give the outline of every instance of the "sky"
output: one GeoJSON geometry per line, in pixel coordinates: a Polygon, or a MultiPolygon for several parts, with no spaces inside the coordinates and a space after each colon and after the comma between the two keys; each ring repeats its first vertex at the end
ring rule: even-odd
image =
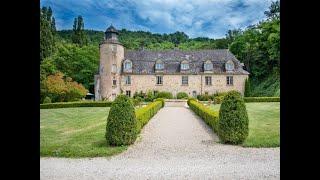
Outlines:
{"type": "Polygon", "coordinates": [[[50,6],[53,11],[53,15],[56,21],[56,26],[58,30],[65,29],[72,29],[74,18],[79,15],[83,16],[85,29],[89,29],[105,31],[112,23],[118,29],[124,29],[135,31],[141,30],[156,33],[173,33],[177,31],[183,31],[191,38],[199,37],[220,38],[224,37],[229,29],[235,29],[239,28],[243,29],[250,25],[255,24],[266,18],[264,13],[274,0],[40,0],[40,6],[50,6]]]}

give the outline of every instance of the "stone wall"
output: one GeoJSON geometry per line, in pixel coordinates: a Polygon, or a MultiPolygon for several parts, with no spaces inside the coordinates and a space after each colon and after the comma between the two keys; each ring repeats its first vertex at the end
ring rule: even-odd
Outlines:
{"type": "Polygon", "coordinates": [[[182,85],[182,75],[163,75],[163,85],[156,85],[156,75],[131,75],[131,85],[125,85],[125,75],[122,75],[121,88],[124,94],[127,91],[131,91],[131,97],[135,92],[139,91],[147,92],[148,90],[155,91],[166,91],[171,92],[175,96],[179,92],[185,92],[189,94],[189,96],[193,96],[193,91],[196,91],[196,94],[203,94],[207,91],[210,95],[216,92],[222,92],[232,90],[236,90],[244,94],[244,89],[245,79],[249,76],[245,75],[233,75],[233,85],[226,85],[226,75],[218,75],[213,74],[209,75],[188,75],[188,85],[182,85]],[[205,85],[205,76],[212,76],[212,85],[210,86],[205,85]]]}

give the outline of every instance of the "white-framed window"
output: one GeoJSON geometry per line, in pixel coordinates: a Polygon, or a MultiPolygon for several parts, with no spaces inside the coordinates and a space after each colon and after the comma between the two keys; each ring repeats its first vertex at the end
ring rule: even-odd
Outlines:
{"type": "Polygon", "coordinates": [[[112,73],[116,73],[117,72],[117,68],[116,64],[112,64],[112,70],[111,68],[112,73]]]}
{"type": "Polygon", "coordinates": [[[131,97],[131,91],[129,90],[126,91],[126,96],[131,97]]]}
{"type": "Polygon", "coordinates": [[[155,69],[158,70],[163,70],[164,68],[164,64],[162,60],[157,60],[155,65],[155,69]]]}
{"type": "Polygon", "coordinates": [[[188,85],[188,76],[182,76],[182,85],[188,85]]]}
{"type": "Polygon", "coordinates": [[[163,76],[156,76],[156,84],[158,85],[162,85],[163,83],[163,76]]]}
{"type": "Polygon", "coordinates": [[[196,91],[192,91],[193,98],[194,97],[198,96],[197,95],[197,92],[196,91]]]}
{"type": "Polygon", "coordinates": [[[229,85],[233,85],[233,76],[227,76],[226,79],[226,84],[229,85]]]}
{"type": "Polygon", "coordinates": [[[225,65],[226,71],[233,71],[234,69],[234,63],[230,60],[228,61],[227,61],[225,65]]]}
{"type": "Polygon", "coordinates": [[[131,83],[131,76],[125,76],[125,83],[126,85],[130,85],[131,83]]]}
{"type": "Polygon", "coordinates": [[[189,68],[189,63],[185,62],[184,62],[182,63],[181,64],[181,70],[188,70],[189,68]]]}
{"type": "Polygon", "coordinates": [[[212,77],[210,76],[205,76],[205,84],[208,85],[212,85],[212,77]]]}
{"type": "Polygon", "coordinates": [[[130,61],[126,61],[124,64],[124,69],[127,70],[131,70],[132,68],[132,62],[130,61]]]}
{"type": "Polygon", "coordinates": [[[213,69],[213,65],[211,61],[206,61],[204,64],[204,70],[207,71],[211,71],[213,69]]]}

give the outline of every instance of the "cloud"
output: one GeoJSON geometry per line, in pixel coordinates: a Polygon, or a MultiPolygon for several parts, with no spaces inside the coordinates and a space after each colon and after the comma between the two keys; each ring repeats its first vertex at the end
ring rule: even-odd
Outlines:
{"type": "Polygon", "coordinates": [[[272,2],[271,0],[198,0],[196,1],[190,0],[100,0],[46,0],[41,0],[41,6],[51,6],[55,17],[58,29],[72,29],[73,19],[80,14],[84,17],[85,25],[85,29],[105,30],[111,22],[118,29],[125,28],[131,30],[139,30],[150,31],[156,33],[171,33],[177,31],[183,31],[191,37],[201,37],[220,38],[225,36],[228,29],[244,28],[265,18],[264,11],[266,11],[272,2]]]}

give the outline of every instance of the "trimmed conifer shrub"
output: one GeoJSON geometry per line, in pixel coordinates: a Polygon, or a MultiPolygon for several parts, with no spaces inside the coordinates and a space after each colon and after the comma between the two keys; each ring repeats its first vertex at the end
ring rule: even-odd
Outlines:
{"type": "Polygon", "coordinates": [[[249,122],[247,113],[245,103],[240,93],[236,91],[229,91],[225,97],[224,98],[220,108],[219,115],[219,123],[218,127],[219,130],[218,135],[220,139],[223,143],[238,144],[240,144],[247,138],[249,130],[248,127],[249,122]]]}
{"type": "Polygon", "coordinates": [[[135,110],[130,98],[124,95],[119,95],[114,101],[110,109],[109,115],[107,120],[106,133],[106,138],[110,145],[128,145],[134,143],[137,137],[138,132],[137,129],[137,122],[135,114],[135,110]]]}

